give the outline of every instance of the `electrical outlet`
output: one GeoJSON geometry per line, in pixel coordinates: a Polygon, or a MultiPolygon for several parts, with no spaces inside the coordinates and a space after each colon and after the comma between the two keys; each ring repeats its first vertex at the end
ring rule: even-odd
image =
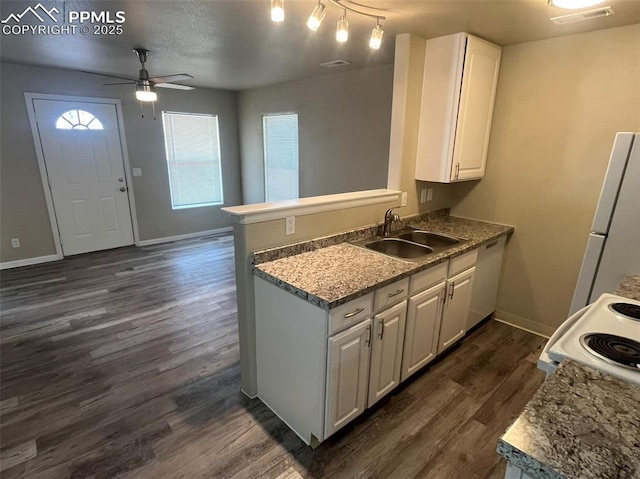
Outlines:
{"type": "Polygon", "coordinates": [[[434,189],[430,188],[427,191],[427,202],[429,202],[433,200],[433,190],[434,189]]]}
{"type": "Polygon", "coordinates": [[[420,203],[425,203],[427,200],[427,190],[425,189],[421,189],[420,194],[420,203]]]}
{"type": "Polygon", "coordinates": [[[20,239],[18,238],[12,238],[11,240],[11,244],[13,248],[17,248],[21,247],[20,239]]]}
{"type": "Polygon", "coordinates": [[[401,199],[401,206],[403,207],[407,206],[408,198],[408,193],[406,192],[402,192],[401,199]]]}
{"type": "Polygon", "coordinates": [[[142,169],[140,168],[132,168],[132,174],[134,177],[138,177],[142,176],[142,169]]]}
{"type": "Polygon", "coordinates": [[[291,235],[295,233],[295,216],[290,216],[286,217],[286,225],[285,234],[287,235],[291,235]]]}

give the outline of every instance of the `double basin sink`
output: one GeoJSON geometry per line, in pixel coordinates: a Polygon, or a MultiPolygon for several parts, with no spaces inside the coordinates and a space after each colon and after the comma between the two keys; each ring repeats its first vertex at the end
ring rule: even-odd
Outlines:
{"type": "Polygon", "coordinates": [[[361,242],[355,243],[356,245],[384,254],[407,260],[420,260],[433,253],[437,253],[450,248],[462,242],[462,240],[446,235],[410,228],[398,232],[386,237],[371,239],[361,242]]]}

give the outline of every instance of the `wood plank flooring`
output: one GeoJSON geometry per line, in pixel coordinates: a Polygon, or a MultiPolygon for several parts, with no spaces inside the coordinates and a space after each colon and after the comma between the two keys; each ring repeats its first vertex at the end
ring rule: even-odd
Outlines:
{"type": "Polygon", "coordinates": [[[485,323],[423,373],[408,381],[361,417],[314,450],[308,447],[258,400],[247,399],[240,391],[239,362],[232,236],[219,236],[140,248],[126,248],[74,257],[58,262],[5,271],[0,275],[0,449],[2,478],[256,478],[503,478],[505,462],[494,452],[497,440],[544,379],[534,364],[544,339],[494,321],[485,323]]]}

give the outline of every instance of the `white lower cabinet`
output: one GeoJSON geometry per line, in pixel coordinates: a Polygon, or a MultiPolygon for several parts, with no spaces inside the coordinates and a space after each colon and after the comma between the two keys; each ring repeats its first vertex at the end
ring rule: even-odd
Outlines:
{"type": "Polygon", "coordinates": [[[403,381],[434,359],[437,353],[438,337],[442,312],[443,301],[445,297],[445,282],[441,281],[434,286],[413,296],[409,299],[402,368],[402,377],[403,381]]]}
{"type": "Polygon", "coordinates": [[[446,296],[443,311],[437,351],[442,352],[464,336],[466,329],[467,316],[469,312],[469,307],[471,296],[475,266],[468,269],[447,280],[446,291],[446,296]]]}
{"type": "Polygon", "coordinates": [[[369,381],[369,351],[371,339],[371,319],[368,319],[328,339],[327,381],[326,396],[325,436],[329,436],[363,412],[367,406],[367,392],[369,381]]]}
{"type": "Polygon", "coordinates": [[[406,300],[374,316],[373,320],[371,361],[369,385],[368,406],[370,407],[401,383],[401,369],[405,331],[407,304],[406,300]]]}
{"type": "Polygon", "coordinates": [[[256,303],[256,342],[258,397],[267,405],[309,445],[321,442],[351,421],[394,389],[404,380],[422,368],[465,334],[477,254],[475,250],[381,288],[328,311],[322,309],[260,278],[255,278],[256,303]]]}

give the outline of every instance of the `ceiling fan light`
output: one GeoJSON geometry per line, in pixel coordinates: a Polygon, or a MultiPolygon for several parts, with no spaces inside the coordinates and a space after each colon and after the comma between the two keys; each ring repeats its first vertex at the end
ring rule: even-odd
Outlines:
{"type": "Polygon", "coordinates": [[[338,42],[343,43],[347,41],[349,36],[349,23],[344,15],[337,21],[336,39],[338,42]]]}
{"type": "Polygon", "coordinates": [[[271,18],[273,22],[283,22],[285,17],[284,6],[284,0],[271,0],[271,18]]]}
{"type": "Polygon", "coordinates": [[[370,48],[374,49],[376,50],[380,48],[384,31],[380,25],[376,23],[376,27],[372,31],[369,44],[370,48]]]}
{"type": "Polygon", "coordinates": [[[548,0],[549,7],[550,6],[566,9],[578,9],[590,7],[597,5],[604,2],[604,0],[548,0]]]}
{"type": "Polygon", "coordinates": [[[308,20],[307,23],[308,28],[313,31],[317,31],[324,18],[326,14],[325,9],[325,5],[320,2],[318,2],[308,20]]]}
{"type": "Polygon", "coordinates": [[[136,100],[143,102],[155,102],[157,99],[157,93],[154,86],[147,84],[137,84],[136,87],[136,100]]]}

